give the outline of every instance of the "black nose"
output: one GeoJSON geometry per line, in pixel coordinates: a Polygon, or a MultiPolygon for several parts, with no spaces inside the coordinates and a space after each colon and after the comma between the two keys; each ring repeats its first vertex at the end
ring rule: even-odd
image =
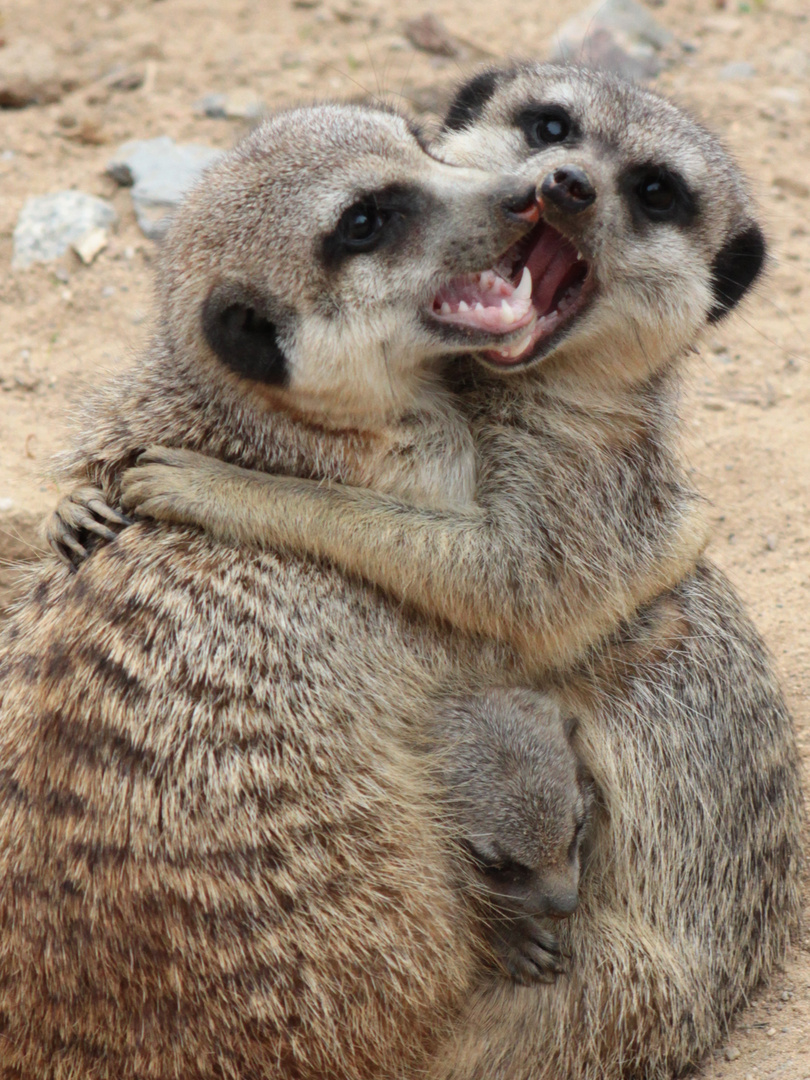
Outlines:
{"type": "Polygon", "coordinates": [[[592,205],[596,198],[596,192],[588,175],[580,168],[573,166],[566,166],[558,169],[548,175],[542,182],[540,190],[543,197],[560,209],[570,214],[580,213],[592,205]]]}
{"type": "Polygon", "coordinates": [[[539,220],[540,210],[538,203],[536,188],[532,185],[517,193],[512,193],[503,198],[501,205],[508,217],[533,224],[539,220]]]}

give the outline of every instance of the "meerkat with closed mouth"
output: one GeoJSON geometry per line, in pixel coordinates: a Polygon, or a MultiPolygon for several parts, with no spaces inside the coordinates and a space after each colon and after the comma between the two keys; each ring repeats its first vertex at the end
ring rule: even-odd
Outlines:
{"type": "Polygon", "coordinates": [[[686,568],[633,612],[619,610],[636,580],[652,581],[691,531],[694,497],[684,476],[676,441],[679,360],[704,329],[732,310],[760,273],[766,248],[744,180],[716,139],[665,98],[606,76],[575,69],[529,64],[483,72],[459,90],[433,151],[454,164],[513,169],[538,180],[544,219],[487,277],[456,281],[435,298],[437,317],[474,329],[493,290],[528,292],[534,312],[516,341],[488,353],[488,373],[477,361],[452,364],[447,380],[472,430],[479,462],[475,506],[436,512],[372,491],[238,471],[171,449],[155,448],[123,480],[124,505],[160,519],[197,524],[221,537],[321,558],[429,614],[511,643],[581,718],[578,743],[599,790],[600,808],[579,910],[562,936],[573,959],[569,978],[553,987],[518,990],[494,983],[480,986],[434,1071],[441,1078],[664,1077],[693,1065],[721,1036],[732,1013],[783,956],[797,920],[803,813],[794,733],[767,652],[730,586],[708,561],[686,568]],[[603,622],[580,617],[591,603],[603,622]]]}
{"type": "Polygon", "coordinates": [[[550,979],[566,969],[556,939],[537,917],[538,913],[564,919],[577,909],[580,870],[586,857],[593,803],[593,784],[571,746],[577,719],[562,715],[557,698],[521,688],[492,688],[482,693],[447,700],[425,726],[425,752],[453,838],[461,843],[471,857],[461,865],[466,888],[483,923],[489,928],[489,942],[497,967],[521,984],[550,979]]]}
{"type": "MultiPolygon", "coordinates": [[[[474,984],[488,947],[463,881],[463,807],[442,809],[441,779],[424,764],[424,726],[448,700],[527,684],[521,662],[511,648],[445,628],[325,566],[222,544],[196,531],[142,521],[73,572],[52,557],[35,571],[27,593],[0,633],[0,1017],[0,1074],[24,1080],[264,1077],[349,1080],[410,1076],[425,1068],[474,984]]],[[[164,440],[248,467],[368,484],[437,509],[465,505],[475,488],[470,428],[453,410],[435,365],[449,352],[509,347],[522,323],[495,317],[475,330],[450,325],[434,314],[435,296],[450,280],[494,266],[538,218],[533,183],[450,166],[429,155],[402,118],[354,106],[292,110],[268,121],[208,172],[179,213],[161,250],[155,335],[133,370],[96,401],[76,452],[76,468],[115,505],[120,475],[144,446],[164,440]]],[[[579,800],[563,803],[571,844],[577,839],[579,800]]],[[[544,969],[544,944],[521,944],[544,969]]]]}

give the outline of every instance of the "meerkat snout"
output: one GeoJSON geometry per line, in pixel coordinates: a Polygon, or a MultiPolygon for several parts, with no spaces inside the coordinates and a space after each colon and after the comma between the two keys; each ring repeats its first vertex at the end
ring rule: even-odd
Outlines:
{"type": "Polygon", "coordinates": [[[577,909],[579,902],[579,897],[577,888],[578,880],[578,873],[572,873],[564,880],[552,883],[546,880],[546,894],[542,908],[542,913],[551,918],[558,919],[564,919],[570,917],[577,909]]]}
{"type": "Polygon", "coordinates": [[[581,213],[596,201],[596,192],[593,182],[584,170],[574,165],[568,165],[557,169],[547,175],[540,184],[540,192],[544,199],[552,203],[561,211],[571,214],[581,213]]]}
{"type": "MultiPolygon", "coordinates": [[[[503,200],[502,208],[507,217],[515,220],[535,224],[540,218],[540,208],[537,198],[536,188],[532,185],[514,194],[506,194],[503,200]]],[[[511,180],[509,186],[514,186],[511,180]]]]}

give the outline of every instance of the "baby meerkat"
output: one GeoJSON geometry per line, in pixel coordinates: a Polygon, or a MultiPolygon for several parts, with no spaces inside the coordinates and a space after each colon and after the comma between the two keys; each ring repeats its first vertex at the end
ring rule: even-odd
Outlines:
{"type": "Polygon", "coordinates": [[[463,864],[480,916],[489,927],[495,959],[500,969],[519,982],[548,981],[565,969],[556,937],[541,919],[569,917],[577,907],[579,878],[593,802],[593,787],[571,745],[576,720],[563,716],[553,696],[523,689],[493,688],[481,694],[453,699],[440,709],[427,729],[430,767],[436,777],[454,840],[459,840],[471,858],[463,864]]]}
{"type": "MultiPolygon", "coordinates": [[[[361,582],[295,557],[234,548],[193,530],[142,521],[85,560],[74,574],[53,556],[34,571],[27,594],[0,631],[0,1075],[25,1080],[165,1080],[402,1078],[423,1073],[475,985],[484,949],[470,905],[459,887],[458,854],[421,747],[423,725],[448,698],[528,682],[512,649],[442,627],[361,582]]],[[[250,468],[371,485],[428,507],[462,506],[474,491],[474,456],[468,423],[451,406],[436,366],[448,351],[506,348],[531,315],[494,316],[473,332],[435,316],[435,296],[450,280],[494,266],[538,218],[533,182],[444,165],[427,153],[401,117],[354,107],[325,106],[286,112],[269,120],[209,171],[178,214],[161,250],[155,334],[134,369],[95,402],[75,455],[75,472],[117,506],[120,475],[145,446],[165,441],[250,468]]]]}
{"type": "Polygon", "coordinates": [[[803,813],[794,730],[764,645],[726,579],[699,554],[701,532],[676,441],[681,359],[703,330],[733,309],[761,272],[766,247],[743,176],[715,138],[670,101],[614,78],[573,68],[528,64],[483,72],[459,90],[433,151],[454,164],[515,170],[538,184],[544,219],[488,273],[457,278],[437,294],[433,311],[446,325],[477,334],[502,290],[508,309],[517,295],[533,309],[516,339],[476,359],[452,361],[446,374],[455,409],[468,422],[478,462],[474,500],[459,508],[428,508],[384,492],[235,469],[177,449],[154,448],[121,480],[124,506],[160,520],[196,524],[219,538],[324,560],[426,614],[514,646],[542,685],[555,687],[565,706],[581,718],[578,742],[601,799],[578,912],[559,932],[572,963],[567,980],[518,995],[503,983],[480,984],[432,1075],[453,1080],[666,1077],[692,1066],[721,1037],[733,1012],[783,957],[797,922],[803,813]]]}

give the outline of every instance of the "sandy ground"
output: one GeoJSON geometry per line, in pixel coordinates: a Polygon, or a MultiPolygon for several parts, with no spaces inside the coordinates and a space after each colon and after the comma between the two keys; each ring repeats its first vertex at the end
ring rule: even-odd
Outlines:
{"type": "MultiPolygon", "coordinates": [[[[192,106],[204,93],[250,87],[271,106],[326,96],[384,95],[422,109],[440,108],[449,86],[478,62],[513,55],[546,56],[561,22],[581,8],[580,0],[558,0],[555,5],[519,0],[496,6],[487,0],[435,0],[432,9],[466,45],[463,61],[419,53],[402,37],[403,22],[425,10],[398,0],[139,0],[3,0],[0,34],[10,45],[21,36],[47,41],[57,52],[60,75],[78,86],[56,103],[0,114],[0,609],[13,586],[14,560],[36,555],[36,523],[54,504],[60,491],[45,478],[49,457],[68,441],[71,411],[90,387],[128,364],[148,331],[153,246],[137,229],[128,194],[103,175],[113,147],[124,140],[164,134],[227,148],[246,130],[243,122],[200,118],[192,106]],[[12,229],[25,198],[69,187],[111,198],[121,219],[111,244],[89,268],[70,255],[55,265],[11,273],[12,229]],[[134,90],[111,88],[109,72],[136,76],[134,90]]],[[[810,602],[810,246],[810,18],[805,0],[728,0],[723,4],[665,0],[652,13],[691,47],[657,84],[697,112],[724,137],[753,177],[773,247],[769,276],[742,312],[710,334],[694,364],[685,415],[688,452],[698,483],[712,502],[714,526],[713,557],[732,576],[774,651],[795,716],[806,763],[810,754],[810,648],[807,613],[810,602]],[[756,69],[748,78],[724,79],[720,72],[731,61],[747,61],[756,69]]],[[[810,920],[786,967],[739,1018],[727,1041],[704,1065],[703,1077],[810,1079],[810,920]]]]}

